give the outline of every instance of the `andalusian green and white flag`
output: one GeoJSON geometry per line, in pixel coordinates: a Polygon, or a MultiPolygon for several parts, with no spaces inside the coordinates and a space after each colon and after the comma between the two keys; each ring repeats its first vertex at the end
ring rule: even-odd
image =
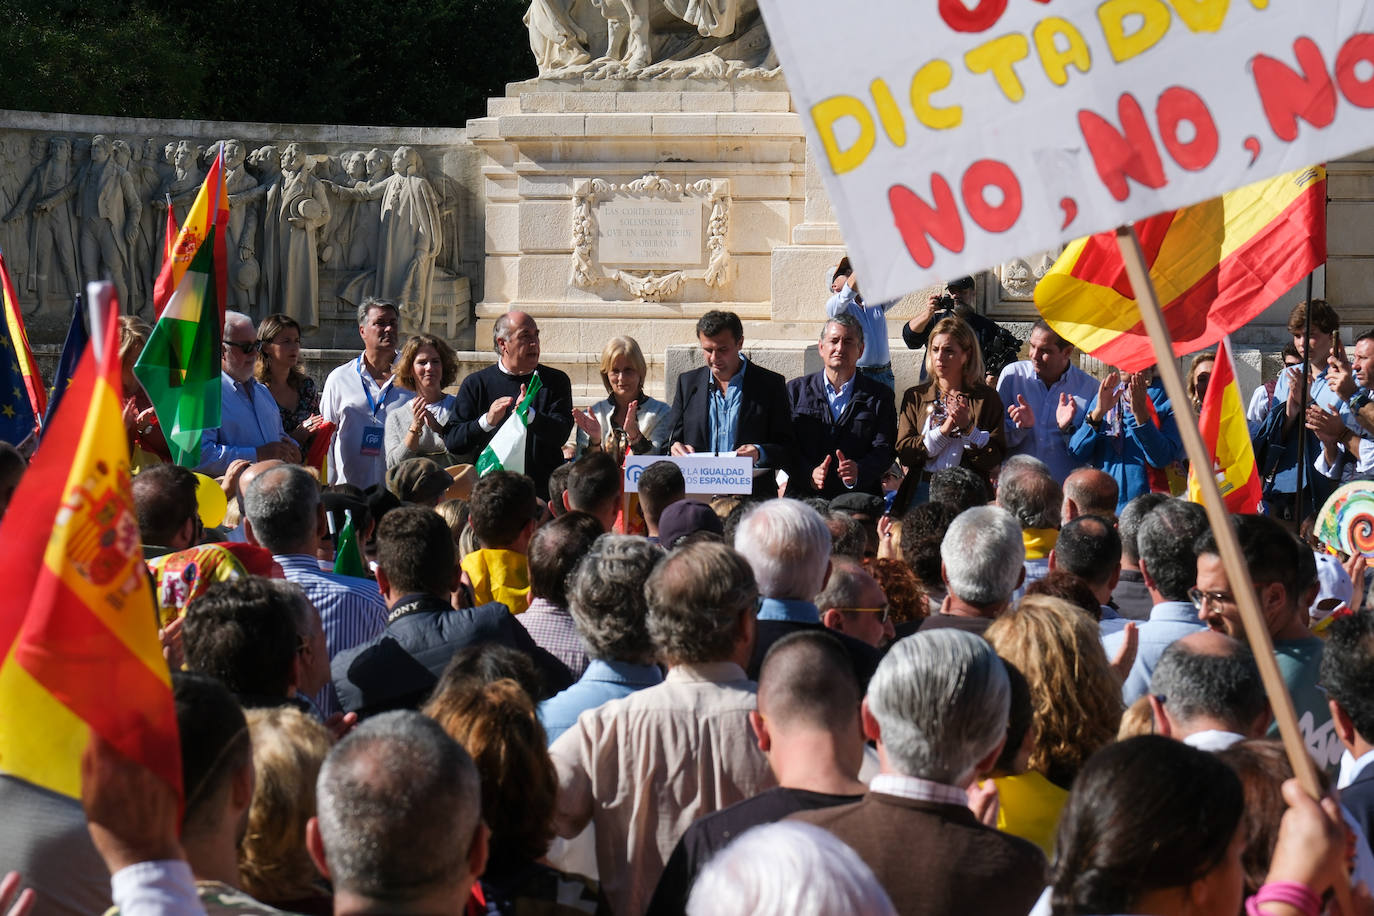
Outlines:
{"type": "Polygon", "coordinates": [[[524,474],[527,432],[534,397],[542,389],[542,383],[536,371],[527,386],[524,397],[511,412],[479,456],[476,466],[479,477],[501,469],[524,474]]]}
{"type": "Polygon", "coordinates": [[[199,464],[202,432],[221,425],[221,343],[222,323],[214,279],[214,237],[220,227],[210,226],[205,244],[200,245],[164,308],[133,370],[152,402],[174,463],[193,468],[199,464]]]}

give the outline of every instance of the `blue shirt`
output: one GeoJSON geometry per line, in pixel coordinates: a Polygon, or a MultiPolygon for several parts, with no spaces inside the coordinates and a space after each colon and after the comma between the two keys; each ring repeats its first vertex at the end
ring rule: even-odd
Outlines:
{"type": "Polygon", "coordinates": [[[1073,429],[1071,424],[1067,432],[1059,429],[1056,415],[1060,394],[1067,393],[1074,399],[1076,406],[1075,421],[1082,421],[1087,404],[1096,394],[1099,382],[1072,363],[1053,385],[1047,386],[1036,373],[1030,359],[1008,364],[1002,371],[997,382],[997,391],[1005,410],[1016,406],[1018,394],[1025,399],[1035,415],[1034,427],[1022,429],[1004,415],[1004,425],[1008,454],[1027,454],[1046,462],[1055,481],[1062,484],[1071,471],[1084,464],[1069,452],[1068,446],[1073,429]]]}
{"type": "Polygon", "coordinates": [[[709,386],[709,423],[711,450],[718,454],[730,454],[734,452],[736,435],[742,397],[742,381],[749,362],[741,355],[741,364],[739,370],[727,383],[726,390],[722,392],[713,375],[707,372],[707,382],[709,386]]]}
{"type": "MultiPolygon", "coordinates": [[[[300,586],[320,614],[330,661],[339,653],[381,636],[386,626],[388,610],[376,583],[370,580],[321,571],[315,557],[299,555],[274,555],[274,559],[282,568],[286,579],[300,586]]],[[[342,710],[331,683],[313,698],[325,718],[342,710]]]]}
{"type": "MultiPolygon", "coordinates": [[[[1251,430],[1253,436],[1260,434],[1262,429],[1272,426],[1274,434],[1273,445],[1284,445],[1298,441],[1297,421],[1286,437],[1281,432],[1286,412],[1286,403],[1290,387],[1291,372],[1285,370],[1277,377],[1270,414],[1266,422],[1251,430]]],[[[1321,372],[1310,385],[1308,403],[1315,404],[1340,415],[1346,426],[1359,434],[1363,432],[1347,403],[1339,398],[1326,384],[1326,370],[1324,366],[1321,372]]],[[[1294,447],[1284,451],[1283,457],[1274,470],[1273,483],[1268,489],[1276,493],[1294,493],[1297,488],[1297,451],[1294,447]]],[[[1321,446],[1315,435],[1307,435],[1306,440],[1309,468],[1304,471],[1305,486],[1311,486],[1313,475],[1309,465],[1321,452],[1321,446]]],[[[1328,489],[1316,502],[1319,507],[1328,489]]]]}
{"type": "Polygon", "coordinates": [[[875,305],[863,304],[854,288],[846,284],[839,292],[832,295],[826,305],[827,316],[833,318],[847,311],[858,320],[863,330],[864,348],[858,361],[858,366],[874,368],[882,367],[890,363],[886,313],[899,300],[893,300],[875,305]]]}
{"type": "Polygon", "coordinates": [[[257,461],[257,447],[284,440],[279,407],[266,387],[252,379],[239,384],[226,373],[221,372],[221,424],[219,428],[207,430],[202,434],[200,464],[195,469],[209,476],[222,476],[231,461],[238,459],[257,461]]]}
{"type": "MultiPolygon", "coordinates": [[[[1175,641],[1206,628],[1198,619],[1195,607],[1188,601],[1167,601],[1154,605],[1147,621],[1138,624],[1138,651],[1132,667],[1122,687],[1124,704],[1129,706],[1148,692],[1151,676],[1164,650],[1175,641]]],[[[1124,634],[1119,631],[1103,637],[1102,643],[1109,660],[1119,651],[1124,634]]]]}
{"type": "Polygon", "coordinates": [[[813,624],[820,623],[818,607],[812,602],[791,599],[761,598],[759,604],[757,615],[757,620],[780,621],[813,624]]]}
{"type": "Polygon", "coordinates": [[[642,665],[625,662],[593,659],[580,679],[570,687],[539,704],[538,715],[546,731],[550,747],[558,737],[575,725],[580,714],[612,700],[625,697],[641,689],[663,683],[663,674],[655,664],[642,665]]]}
{"type": "Polygon", "coordinates": [[[824,389],[831,412],[832,421],[837,422],[851,401],[853,396],[855,385],[853,376],[846,382],[842,384],[838,390],[834,388],[828,379],[824,377],[824,389]]]}

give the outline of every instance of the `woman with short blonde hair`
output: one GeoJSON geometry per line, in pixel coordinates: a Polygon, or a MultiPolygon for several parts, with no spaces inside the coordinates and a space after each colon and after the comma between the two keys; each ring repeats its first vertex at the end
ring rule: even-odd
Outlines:
{"type": "Polygon", "coordinates": [[[632,337],[620,336],[609,340],[603,349],[600,361],[600,373],[608,398],[593,405],[586,411],[574,409],[573,414],[577,427],[577,455],[587,451],[606,450],[618,463],[627,451],[636,454],[660,453],[666,445],[669,432],[666,421],[670,405],[645,395],[644,388],[648,366],[637,341],[632,337]]]}

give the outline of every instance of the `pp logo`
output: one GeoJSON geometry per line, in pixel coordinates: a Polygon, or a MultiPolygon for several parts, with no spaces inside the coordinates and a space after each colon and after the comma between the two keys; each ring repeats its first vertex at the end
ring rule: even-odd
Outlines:
{"type": "Polygon", "coordinates": [[[626,474],[626,478],[628,482],[637,484],[644,470],[643,466],[635,465],[627,469],[626,474]]]}

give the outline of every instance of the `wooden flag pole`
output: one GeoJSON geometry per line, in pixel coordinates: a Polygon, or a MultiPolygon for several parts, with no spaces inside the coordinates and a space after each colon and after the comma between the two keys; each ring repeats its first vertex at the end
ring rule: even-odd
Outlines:
{"type": "Polygon", "coordinates": [[[1150,336],[1158,363],[1158,370],[1174,410],[1178,429],[1202,493],[1202,501],[1251,647],[1292,769],[1307,794],[1318,800],[1322,795],[1315,765],[1303,741],[1293,702],[1277,665],[1272,641],[1258,607],[1256,593],[1215,477],[1211,471],[1213,460],[1207,449],[1174,356],[1172,342],[1133,226],[1122,226],[1115,232],[1144,325],[1150,336]]]}

